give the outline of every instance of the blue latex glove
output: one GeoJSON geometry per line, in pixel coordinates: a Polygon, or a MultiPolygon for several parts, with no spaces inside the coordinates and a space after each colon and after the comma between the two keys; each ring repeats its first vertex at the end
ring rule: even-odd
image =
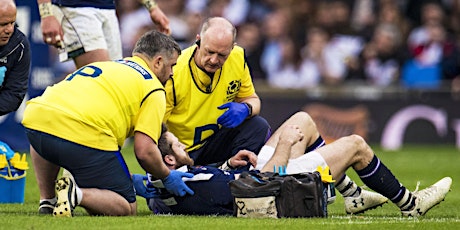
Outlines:
{"type": "Polygon", "coordinates": [[[13,158],[14,154],[15,154],[13,150],[5,143],[1,141],[0,142],[0,154],[2,154],[6,155],[7,160],[11,160],[9,159],[13,158]]]}
{"type": "Polygon", "coordinates": [[[218,109],[228,109],[218,118],[217,123],[227,128],[232,128],[236,127],[242,123],[249,115],[249,109],[247,105],[242,103],[233,102],[229,102],[218,107],[218,109]]]}
{"type": "Polygon", "coordinates": [[[165,178],[162,181],[166,189],[171,193],[172,193],[177,196],[185,196],[187,192],[191,195],[195,194],[194,193],[184,182],[182,179],[182,177],[192,178],[194,175],[190,173],[180,172],[182,171],[171,170],[169,175],[165,178]]]}
{"type": "Polygon", "coordinates": [[[137,174],[133,174],[132,176],[133,184],[135,189],[136,195],[142,196],[143,197],[147,199],[157,197],[156,189],[154,188],[148,188],[143,182],[147,180],[147,176],[145,175],[137,174]]]}
{"type": "Polygon", "coordinates": [[[4,80],[4,79],[7,69],[5,66],[1,66],[0,69],[0,85],[2,85],[2,84],[4,80]]]}

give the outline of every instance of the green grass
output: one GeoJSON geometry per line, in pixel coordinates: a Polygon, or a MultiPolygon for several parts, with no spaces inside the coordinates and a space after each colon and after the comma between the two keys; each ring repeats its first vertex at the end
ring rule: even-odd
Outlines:
{"type": "MultiPolygon", "coordinates": [[[[37,211],[39,195],[32,166],[27,172],[24,204],[0,204],[0,229],[112,229],[154,229],[158,227],[162,229],[179,229],[194,228],[217,229],[334,229],[386,229],[393,228],[398,229],[405,228],[428,229],[458,229],[460,225],[460,194],[459,190],[460,172],[460,151],[453,146],[407,146],[400,151],[386,152],[376,147],[376,153],[408,189],[414,190],[419,180],[421,189],[426,187],[445,176],[451,176],[453,180],[452,188],[445,201],[431,210],[423,217],[416,219],[402,218],[398,209],[395,205],[389,203],[380,208],[372,210],[360,215],[346,215],[343,206],[343,200],[338,194],[336,202],[328,207],[329,218],[297,219],[244,219],[231,217],[199,216],[156,216],[151,214],[143,199],[138,200],[138,216],[130,217],[91,217],[86,214],[83,208],[79,207],[75,210],[75,218],[56,218],[38,215],[37,211]]],[[[143,173],[131,150],[127,148],[123,150],[124,156],[130,168],[132,173],[143,173]]],[[[351,169],[348,174],[362,186],[362,183],[351,169]]]]}

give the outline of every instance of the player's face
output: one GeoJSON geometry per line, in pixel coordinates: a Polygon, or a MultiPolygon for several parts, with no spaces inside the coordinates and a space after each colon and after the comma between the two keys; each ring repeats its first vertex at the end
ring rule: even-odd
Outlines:
{"type": "Polygon", "coordinates": [[[209,37],[211,36],[207,36],[202,38],[199,46],[197,52],[196,60],[197,62],[196,64],[207,72],[210,73],[214,73],[221,68],[227,59],[231,52],[233,48],[233,42],[230,37],[230,39],[214,39],[209,37]]]}
{"type": "Polygon", "coordinates": [[[163,64],[161,69],[160,69],[158,74],[156,74],[162,84],[165,85],[165,84],[173,75],[173,66],[175,66],[177,61],[178,55],[177,51],[176,53],[175,51],[171,58],[166,58],[168,57],[163,58],[163,64]]]}
{"type": "Polygon", "coordinates": [[[167,141],[170,145],[174,154],[174,156],[176,160],[176,167],[180,167],[184,165],[193,165],[194,163],[193,159],[190,158],[189,155],[186,150],[185,151],[186,146],[178,140],[178,139],[173,133],[169,132],[165,133],[167,141]]]}
{"type": "Polygon", "coordinates": [[[16,16],[16,9],[12,10],[12,7],[0,7],[0,46],[3,46],[7,44],[14,31],[16,16]]]}

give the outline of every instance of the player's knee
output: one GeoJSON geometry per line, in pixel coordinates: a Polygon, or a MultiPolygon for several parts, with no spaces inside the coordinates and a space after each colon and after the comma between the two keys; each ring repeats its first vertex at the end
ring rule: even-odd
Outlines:
{"type": "Polygon", "coordinates": [[[358,155],[364,158],[367,158],[372,152],[370,147],[362,136],[355,134],[351,134],[353,135],[348,136],[350,143],[353,143],[355,150],[356,148],[357,155],[358,155]]]}
{"type": "Polygon", "coordinates": [[[359,135],[355,134],[352,134],[347,137],[348,140],[349,138],[349,141],[355,145],[356,149],[363,149],[364,146],[367,145],[366,140],[365,142],[364,138],[359,135]]]}
{"type": "Polygon", "coordinates": [[[301,121],[301,124],[298,125],[306,127],[310,130],[316,130],[316,124],[313,119],[307,112],[301,111],[296,113],[292,116],[301,121]]]}

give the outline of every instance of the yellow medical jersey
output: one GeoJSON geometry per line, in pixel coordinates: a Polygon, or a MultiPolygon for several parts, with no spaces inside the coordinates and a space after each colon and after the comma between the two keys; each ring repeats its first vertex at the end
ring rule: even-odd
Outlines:
{"type": "Polygon", "coordinates": [[[117,61],[99,62],[84,66],[68,76],[62,81],[47,88],[41,96],[34,98],[27,102],[22,123],[25,127],[43,132],[92,148],[108,151],[116,151],[122,146],[126,138],[133,135],[135,130],[141,132],[151,137],[154,141],[158,141],[161,131],[161,124],[164,118],[166,103],[164,88],[160,81],[150,70],[145,62],[138,56],[117,61]]]}
{"type": "Polygon", "coordinates": [[[170,131],[176,135],[182,143],[186,145],[188,151],[197,149],[203,144],[206,139],[221,128],[217,123],[218,118],[226,110],[219,110],[218,107],[225,103],[234,101],[237,98],[243,98],[253,95],[255,91],[247,64],[244,55],[244,51],[241,47],[235,46],[222,68],[213,75],[212,82],[207,74],[197,67],[193,58],[197,46],[193,46],[184,50],[178,59],[177,64],[174,68],[174,76],[166,83],[167,105],[165,120],[170,131]]]}

